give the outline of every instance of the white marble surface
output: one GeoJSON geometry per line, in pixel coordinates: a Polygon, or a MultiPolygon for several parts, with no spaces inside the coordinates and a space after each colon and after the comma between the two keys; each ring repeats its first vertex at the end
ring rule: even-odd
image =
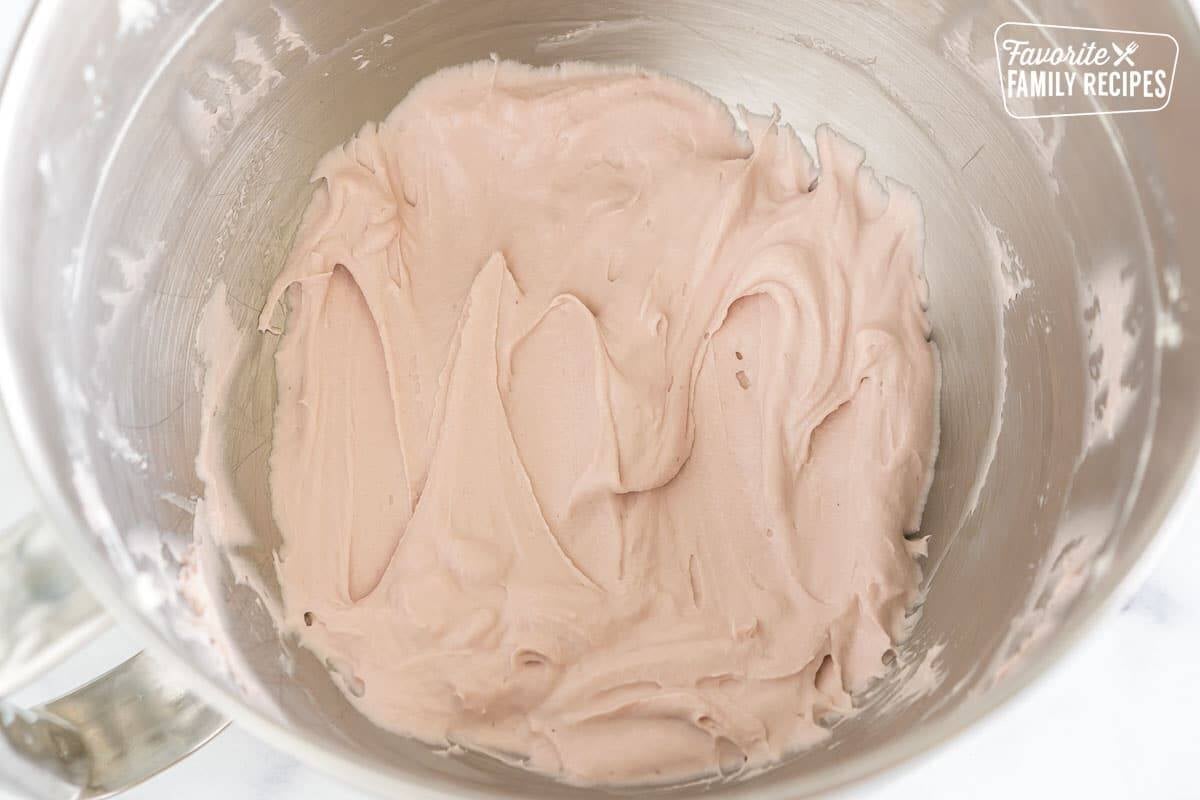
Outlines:
{"type": "MultiPolygon", "coordinates": [[[[912,797],[964,800],[1022,797],[1155,798],[1166,800],[1200,798],[1200,579],[1196,573],[1200,565],[1200,492],[1189,497],[1181,525],[1147,581],[1127,605],[1110,616],[1046,678],[960,738],[895,774],[849,794],[861,800],[912,797]]],[[[234,726],[189,760],[127,794],[133,799],[222,800],[359,800],[366,796],[304,766],[234,726]]],[[[132,654],[138,646],[130,635],[115,628],[43,680],[21,692],[18,701],[29,702],[52,697],[132,654]]],[[[15,462],[7,436],[0,432],[0,526],[33,507],[33,494],[15,462]]],[[[28,0],[0,0],[0,53],[6,52],[28,0]]]]}

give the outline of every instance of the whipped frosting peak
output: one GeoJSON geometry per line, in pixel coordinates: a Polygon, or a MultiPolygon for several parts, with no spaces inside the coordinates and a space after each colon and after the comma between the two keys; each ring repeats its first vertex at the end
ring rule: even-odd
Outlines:
{"type": "Polygon", "coordinates": [[[825,718],[852,711],[851,695],[883,671],[882,654],[904,635],[906,610],[917,598],[916,531],[935,453],[936,354],[929,340],[919,204],[907,189],[874,179],[861,150],[825,128],[816,131],[816,163],[793,131],[773,117],[744,114],[742,130],[724,105],[690,84],[638,70],[568,63],[548,70],[490,61],[441,71],[420,83],[390,115],[323,157],[314,173],[315,193],[262,315],[262,329],[283,334],[276,358],[278,394],[270,477],[274,513],[284,541],[278,559],[283,628],[331,664],[351,703],[379,726],[435,744],[461,744],[577,783],[660,783],[758,769],[826,736],[825,718]],[[270,326],[281,303],[288,311],[281,329],[270,326]]]}

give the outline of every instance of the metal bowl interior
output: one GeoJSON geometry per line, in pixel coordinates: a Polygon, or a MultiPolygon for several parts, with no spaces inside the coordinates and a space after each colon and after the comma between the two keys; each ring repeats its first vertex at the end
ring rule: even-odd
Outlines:
{"type": "Polygon", "coordinates": [[[307,173],[322,153],[389,111],[418,79],[441,67],[496,55],[536,64],[575,60],[636,64],[687,79],[731,103],[766,111],[774,102],[803,136],[825,121],[865,147],[873,167],[913,187],[923,199],[927,227],[926,262],[935,335],[942,356],[941,453],[922,531],[931,536],[922,614],[894,669],[861,699],[861,713],[835,726],[828,741],[753,779],[708,786],[712,796],[795,797],[844,785],[923,750],[976,720],[1042,672],[1136,571],[1194,460],[1198,440],[1200,304],[1186,302],[1200,272],[1184,255],[1200,252],[1197,231],[1176,224],[1197,212],[1198,163],[1182,132],[1200,120],[1200,94],[1185,78],[1197,72],[1200,41],[1186,5],[1095,2],[1085,11],[1052,3],[726,2],[692,0],[357,2],[226,0],[209,4],[43,1],[32,17],[0,103],[0,226],[0,390],[26,459],[77,564],[99,594],[215,703],[284,748],[379,790],[417,786],[485,797],[589,795],[470,754],[446,756],[376,729],[347,704],[320,662],[276,635],[258,597],[226,574],[211,593],[244,670],[236,681],[191,625],[177,570],[192,529],[200,416],[194,336],[203,304],[220,280],[251,347],[231,400],[237,419],[226,448],[243,510],[259,535],[256,556],[269,583],[275,531],[267,500],[266,470],[274,395],[270,342],[253,332],[255,319],[310,194],[307,173]],[[1179,81],[1170,107],[1154,115],[1017,120],[1006,114],[997,88],[993,30],[1004,21],[1040,20],[1045,9],[1055,23],[1172,32],[1180,41],[1179,81]]]}

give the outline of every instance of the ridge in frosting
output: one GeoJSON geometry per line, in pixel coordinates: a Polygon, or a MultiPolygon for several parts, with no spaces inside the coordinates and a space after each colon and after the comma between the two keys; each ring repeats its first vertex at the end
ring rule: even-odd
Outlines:
{"type": "Polygon", "coordinates": [[[828,719],[851,712],[853,695],[884,670],[883,654],[906,634],[905,612],[918,599],[917,530],[935,456],[937,363],[927,320],[920,205],[910,191],[864,168],[864,152],[824,127],[816,131],[816,162],[780,118],[742,113],[743,130],[721,102],[687,83],[639,70],[569,64],[543,69],[490,61],[444,70],[419,83],[390,115],[323,157],[314,171],[315,192],[262,316],[262,330],[283,334],[276,358],[278,394],[270,477],[274,514],[284,541],[277,560],[284,629],[329,663],[352,704],[379,726],[435,744],[455,743],[585,785],[661,783],[756,770],[824,738],[828,719]]]}

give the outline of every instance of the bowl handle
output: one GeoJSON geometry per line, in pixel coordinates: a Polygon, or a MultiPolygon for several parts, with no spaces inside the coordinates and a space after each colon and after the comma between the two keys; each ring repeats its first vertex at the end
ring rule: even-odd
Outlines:
{"type": "MultiPolygon", "coordinates": [[[[148,655],[141,653],[75,691],[33,709],[22,709],[0,698],[0,787],[24,796],[80,800],[110,796],[130,787],[167,768],[206,743],[226,726],[228,721],[190,693],[169,683],[148,655]]],[[[0,697],[5,697],[24,683],[45,671],[108,625],[108,618],[60,557],[52,531],[34,514],[0,535],[0,697]]]]}

